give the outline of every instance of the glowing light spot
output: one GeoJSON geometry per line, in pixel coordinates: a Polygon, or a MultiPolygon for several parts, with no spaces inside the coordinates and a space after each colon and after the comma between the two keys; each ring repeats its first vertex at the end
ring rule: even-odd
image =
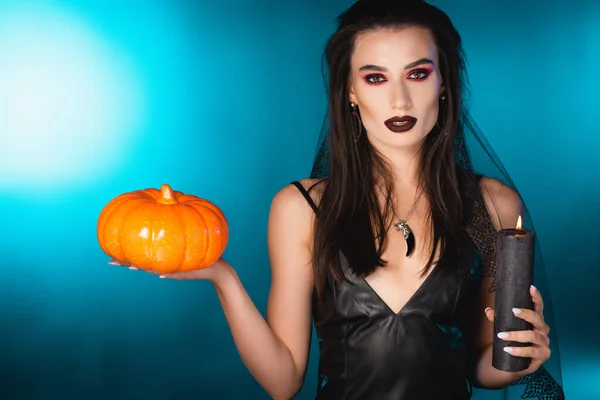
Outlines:
{"type": "Polygon", "coordinates": [[[6,9],[0,8],[0,125],[0,184],[3,188],[48,185],[54,188],[63,184],[88,183],[100,174],[110,173],[114,166],[114,160],[126,151],[142,118],[143,109],[141,87],[133,70],[117,49],[75,15],[71,15],[55,7],[22,8],[14,7],[6,9]]]}
{"type": "Polygon", "coordinates": [[[150,235],[149,234],[149,229],[147,227],[143,227],[138,236],[144,239],[148,239],[150,235]]]}

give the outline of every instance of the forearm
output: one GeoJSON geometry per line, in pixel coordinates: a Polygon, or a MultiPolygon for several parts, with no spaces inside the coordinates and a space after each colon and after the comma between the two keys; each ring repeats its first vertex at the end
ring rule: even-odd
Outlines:
{"type": "Polygon", "coordinates": [[[244,363],[250,372],[263,388],[275,399],[290,399],[297,393],[302,384],[303,374],[299,372],[291,354],[286,346],[274,333],[245,290],[238,276],[232,268],[228,268],[219,278],[213,282],[238,351],[244,363]]]}
{"type": "Polygon", "coordinates": [[[489,344],[482,352],[477,363],[476,370],[476,379],[475,386],[490,389],[500,389],[508,386],[519,379],[526,375],[522,372],[507,372],[496,369],[492,365],[493,345],[489,344]]]}

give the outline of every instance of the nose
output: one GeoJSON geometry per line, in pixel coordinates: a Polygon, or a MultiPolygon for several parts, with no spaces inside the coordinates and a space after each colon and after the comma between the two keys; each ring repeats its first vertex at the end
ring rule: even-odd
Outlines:
{"type": "Polygon", "coordinates": [[[405,109],[409,109],[412,105],[409,92],[404,82],[399,83],[401,84],[396,85],[392,88],[391,103],[391,108],[400,110],[405,109]]]}

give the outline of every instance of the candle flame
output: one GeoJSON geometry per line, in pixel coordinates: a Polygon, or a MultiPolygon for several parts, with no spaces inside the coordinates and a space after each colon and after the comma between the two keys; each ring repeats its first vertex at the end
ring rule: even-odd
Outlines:
{"type": "Polygon", "coordinates": [[[522,228],[522,218],[520,214],[517,221],[516,229],[519,230],[523,229],[522,228]]]}

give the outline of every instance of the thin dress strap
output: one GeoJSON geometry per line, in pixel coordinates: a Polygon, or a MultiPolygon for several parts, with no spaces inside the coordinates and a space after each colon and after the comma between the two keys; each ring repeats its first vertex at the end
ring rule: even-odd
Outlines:
{"type": "Polygon", "coordinates": [[[318,211],[318,208],[306,189],[305,189],[299,181],[294,181],[290,183],[294,185],[295,185],[305,198],[315,213],[315,215],[318,211]]]}

